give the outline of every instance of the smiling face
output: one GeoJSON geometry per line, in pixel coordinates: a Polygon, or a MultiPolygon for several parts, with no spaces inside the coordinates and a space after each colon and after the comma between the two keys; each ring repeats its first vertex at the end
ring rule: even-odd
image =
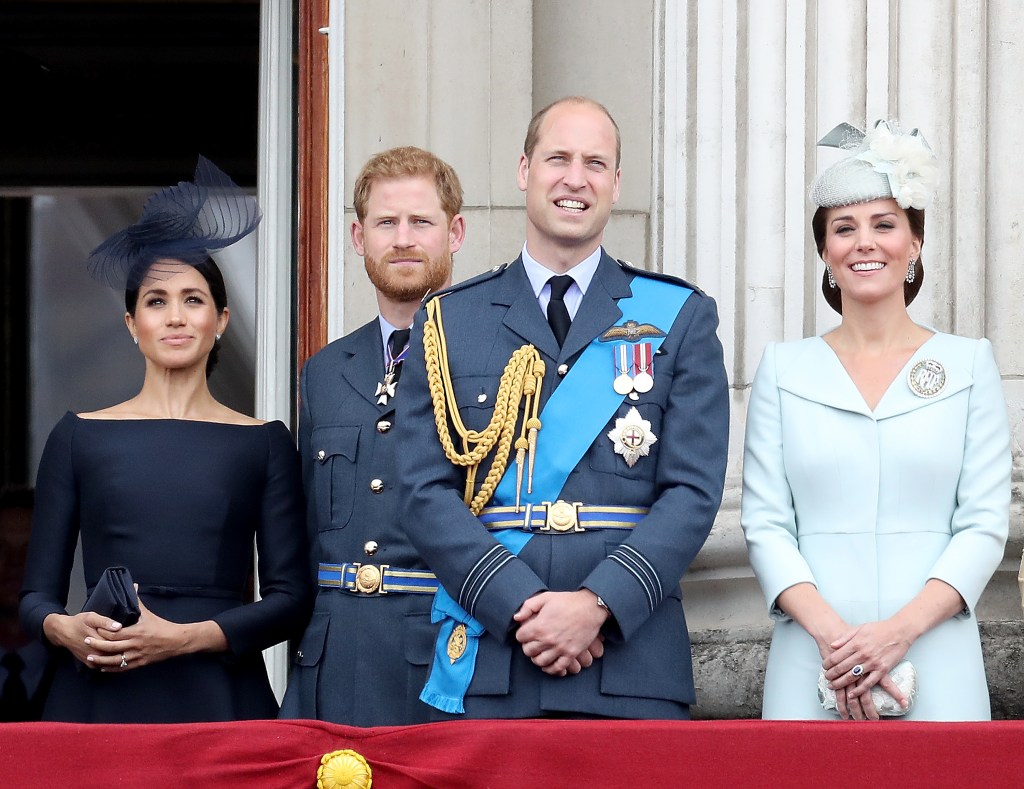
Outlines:
{"type": "Polygon", "coordinates": [[[172,276],[159,279],[148,278],[139,289],[134,311],[125,313],[125,321],[129,330],[138,340],[139,348],[149,363],[164,369],[182,369],[205,365],[216,338],[226,328],[229,317],[228,309],[218,310],[206,278],[192,266],[168,261],[158,261],[155,265],[161,267],[162,275],[177,270],[172,276]]]}
{"type": "Polygon", "coordinates": [[[526,194],[527,224],[527,246],[532,256],[552,270],[563,271],[583,260],[599,246],[613,206],[619,198],[620,171],[616,164],[616,135],[614,126],[604,111],[589,103],[566,102],[553,106],[543,118],[535,147],[529,157],[524,153],[519,160],[518,185],[526,194]]]}
{"type": "Polygon", "coordinates": [[[841,290],[844,305],[854,302],[870,303],[891,300],[904,307],[904,284],[910,260],[919,258],[922,240],[913,233],[906,213],[892,198],[828,209],[825,219],[825,240],[821,258],[831,266],[837,287],[841,290]]]}
{"type": "Polygon", "coordinates": [[[364,220],[353,222],[351,230],[353,245],[358,253],[363,256],[367,274],[380,295],[395,302],[418,302],[426,293],[437,290],[449,284],[451,278],[452,256],[461,246],[464,236],[464,222],[461,215],[455,215],[450,221],[444,211],[434,182],[425,175],[375,180],[371,187],[364,220]]]}

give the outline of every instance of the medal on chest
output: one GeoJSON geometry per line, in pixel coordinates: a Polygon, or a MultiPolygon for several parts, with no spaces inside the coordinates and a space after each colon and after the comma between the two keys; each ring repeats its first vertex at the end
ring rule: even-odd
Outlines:
{"type": "Polygon", "coordinates": [[[658,439],[651,429],[650,421],[643,419],[635,406],[630,408],[625,417],[615,419],[615,427],[606,435],[613,443],[614,452],[622,456],[631,469],[641,457],[648,455],[651,447],[658,439]]]}
{"type": "Polygon", "coordinates": [[[401,365],[408,352],[408,344],[398,355],[393,358],[390,348],[386,348],[386,367],[383,380],[378,383],[374,394],[378,405],[387,405],[390,399],[395,397],[399,374],[401,365]]]}
{"type": "Polygon", "coordinates": [[[639,399],[639,394],[650,392],[654,385],[653,366],[653,347],[651,343],[638,343],[634,345],[622,343],[612,347],[614,369],[613,390],[619,395],[628,396],[633,400],[639,399]]]}

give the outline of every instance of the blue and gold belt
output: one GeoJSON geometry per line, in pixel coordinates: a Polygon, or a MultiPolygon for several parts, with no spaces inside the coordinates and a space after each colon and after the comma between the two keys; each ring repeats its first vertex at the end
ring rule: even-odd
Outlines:
{"type": "Polygon", "coordinates": [[[319,563],[318,586],[325,588],[333,588],[361,595],[381,595],[395,593],[433,594],[437,593],[438,585],[435,575],[429,571],[395,568],[385,564],[379,565],[359,563],[327,564],[319,563]]]}
{"type": "Polygon", "coordinates": [[[634,528],[649,512],[649,508],[643,507],[604,505],[585,505],[580,502],[559,501],[537,504],[526,503],[517,508],[513,506],[489,506],[484,508],[477,518],[488,530],[513,529],[539,533],[577,533],[598,529],[627,530],[634,528]]]}

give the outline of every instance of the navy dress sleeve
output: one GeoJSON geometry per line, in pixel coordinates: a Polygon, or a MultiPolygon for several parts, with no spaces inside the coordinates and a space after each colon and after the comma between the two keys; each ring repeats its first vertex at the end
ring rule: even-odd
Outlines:
{"type": "Polygon", "coordinates": [[[45,445],[37,476],[32,532],[21,593],[20,612],[23,625],[30,634],[45,642],[42,628],[43,620],[52,613],[65,614],[75,550],[79,532],[79,494],[72,461],[72,449],[77,419],[70,413],[64,416],[53,429],[45,445]]]}
{"type": "Polygon", "coordinates": [[[280,421],[267,424],[267,449],[266,478],[256,535],[260,600],[225,611],[214,619],[224,632],[233,654],[242,654],[263,649],[285,640],[301,630],[312,604],[312,596],[305,570],[308,552],[305,524],[305,501],[302,487],[298,457],[287,428],[280,421]]]}

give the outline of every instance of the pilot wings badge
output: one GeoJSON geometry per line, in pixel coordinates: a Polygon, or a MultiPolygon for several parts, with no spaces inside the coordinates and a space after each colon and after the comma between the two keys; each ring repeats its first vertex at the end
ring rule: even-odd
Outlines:
{"type": "Polygon", "coordinates": [[[653,337],[658,338],[667,336],[665,332],[650,323],[642,323],[631,319],[618,326],[612,326],[599,337],[599,342],[627,341],[625,342],[635,343],[645,338],[653,337]]]}
{"type": "Polygon", "coordinates": [[[607,435],[613,443],[615,453],[622,455],[628,466],[632,468],[640,457],[649,455],[650,447],[658,440],[656,435],[651,431],[651,423],[647,420],[643,419],[636,407],[631,407],[625,417],[616,419],[615,426],[607,435]]]}

